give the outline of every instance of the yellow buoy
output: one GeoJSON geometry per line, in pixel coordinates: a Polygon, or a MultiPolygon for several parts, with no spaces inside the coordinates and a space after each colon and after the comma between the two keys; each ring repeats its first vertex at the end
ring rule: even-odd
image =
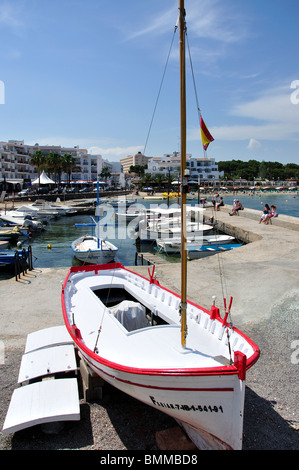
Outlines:
{"type": "Polygon", "coordinates": [[[52,247],[51,243],[50,245],[49,243],[47,246],[48,249],[51,249],[52,247]]]}

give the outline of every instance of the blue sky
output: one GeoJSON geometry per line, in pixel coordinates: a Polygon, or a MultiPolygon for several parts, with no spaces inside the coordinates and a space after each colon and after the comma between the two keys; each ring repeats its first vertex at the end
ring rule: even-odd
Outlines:
{"type": "MultiPolygon", "coordinates": [[[[140,151],[149,156],[158,156],[179,150],[178,33],[176,33],[148,142],[147,137],[178,14],[178,0],[0,0],[0,81],[5,88],[0,105],[0,140],[18,139],[30,144],[73,146],[77,145],[112,161],[117,161],[122,157],[140,151]]],[[[189,44],[199,104],[204,120],[215,140],[209,147],[207,156],[220,160],[240,159],[246,161],[250,159],[299,163],[299,87],[298,32],[299,0],[185,0],[189,44]]],[[[187,152],[197,157],[204,156],[199,134],[199,123],[188,53],[187,55],[188,115],[187,152]]]]}

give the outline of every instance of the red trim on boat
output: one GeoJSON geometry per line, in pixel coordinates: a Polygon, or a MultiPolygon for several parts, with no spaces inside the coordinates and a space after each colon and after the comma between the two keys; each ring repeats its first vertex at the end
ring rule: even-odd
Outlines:
{"type": "MultiPolygon", "coordinates": [[[[69,322],[64,301],[64,290],[68,281],[69,277],[71,273],[86,272],[94,271],[96,275],[100,271],[118,269],[122,269],[140,277],[149,282],[148,278],[127,269],[120,263],[106,263],[108,264],[71,267],[62,287],[62,307],[64,320],[69,333],[78,347],[88,356],[96,362],[112,369],[132,374],[146,375],[171,376],[190,376],[232,375],[236,374],[240,375],[244,374],[240,372],[240,362],[232,365],[216,367],[189,369],[191,368],[175,369],[146,369],[130,367],[115,363],[101,357],[86,347],[86,346],[79,337],[78,330],[75,335],[69,322]]],[[[237,332],[250,344],[254,351],[254,353],[249,359],[245,357],[246,364],[245,369],[246,370],[253,366],[258,359],[260,353],[258,348],[253,341],[235,327],[232,328],[237,332]]],[[[179,298],[179,295],[160,285],[159,287],[179,298]]],[[[198,308],[199,306],[193,302],[188,301],[189,304],[198,308]]],[[[201,307],[200,308],[208,314],[211,312],[201,307]]],[[[220,315],[216,320],[222,322],[220,315]]]]}
{"type": "Polygon", "coordinates": [[[224,388],[200,388],[178,387],[164,387],[156,386],[145,384],[138,383],[122,379],[113,375],[109,374],[102,369],[98,367],[97,367],[87,359],[87,361],[93,369],[96,368],[99,372],[97,373],[102,374],[108,376],[113,379],[121,382],[124,383],[144,388],[155,389],[160,390],[177,391],[200,392],[204,391],[207,392],[234,392],[234,388],[230,387],[224,388]]]}

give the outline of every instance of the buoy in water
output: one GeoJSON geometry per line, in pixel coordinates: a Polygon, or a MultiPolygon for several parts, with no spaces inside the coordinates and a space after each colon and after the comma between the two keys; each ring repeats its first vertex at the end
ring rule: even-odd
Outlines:
{"type": "Polygon", "coordinates": [[[51,249],[52,247],[51,243],[50,245],[49,243],[47,246],[47,249],[51,249]]]}

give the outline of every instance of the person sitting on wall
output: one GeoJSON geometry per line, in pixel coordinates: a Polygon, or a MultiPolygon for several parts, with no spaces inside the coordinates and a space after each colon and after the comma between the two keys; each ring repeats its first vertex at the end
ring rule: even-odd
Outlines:
{"type": "Polygon", "coordinates": [[[271,210],[268,204],[265,204],[263,211],[263,212],[260,219],[259,224],[262,222],[264,222],[265,218],[271,213],[271,210]]]}
{"type": "Polygon", "coordinates": [[[267,214],[265,215],[264,220],[263,219],[264,224],[269,224],[270,221],[272,217],[276,217],[278,216],[277,212],[277,208],[276,206],[272,204],[271,207],[271,211],[267,214]]]}
{"type": "Polygon", "coordinates": [[[222,197],[220,197],[220,200],[216,207],[216,210],[219,211],[221,206],[224,206],[224,202],[222,197]]]}
{"type": "Polygon", "coordinates": [[[239,200],[238,202],[235,198],[232,210],[232,212],[228,214],[231,216],[234,215],[238,215],[238,212],[241,210],[243,210],[243,207],[239,200]]]}

